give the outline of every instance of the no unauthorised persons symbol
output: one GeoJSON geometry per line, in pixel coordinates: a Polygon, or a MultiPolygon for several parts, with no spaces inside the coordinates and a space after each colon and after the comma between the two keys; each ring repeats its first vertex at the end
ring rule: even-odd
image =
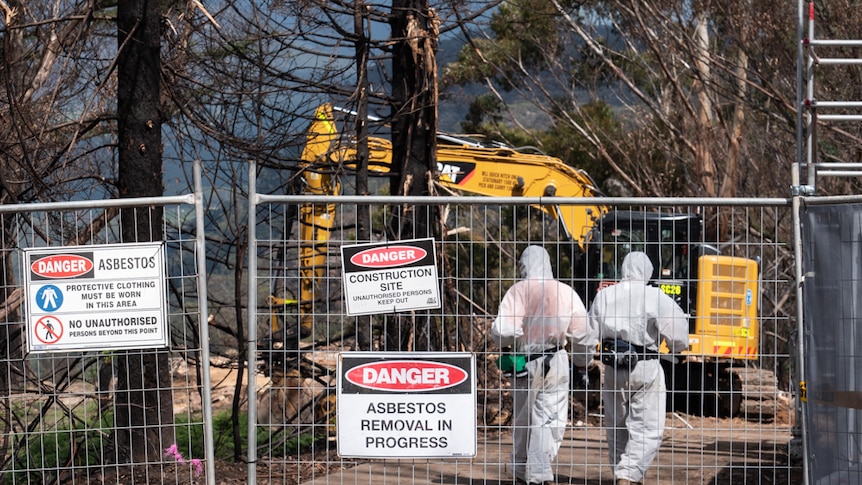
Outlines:
{"type": "Polygon", "coordinates": [[[44,316],[37,321],[34,327],[34,332],[36,339],[45,344],[54,344],[62,337],[63,331],[63,326],[61,321],[51,316],[44,316]]]}

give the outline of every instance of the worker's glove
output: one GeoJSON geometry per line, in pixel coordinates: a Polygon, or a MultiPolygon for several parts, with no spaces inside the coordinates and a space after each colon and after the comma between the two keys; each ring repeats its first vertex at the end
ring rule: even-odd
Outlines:
{"type": "Polygon", "coordinates": [[[581,368],[576,366],[572,366],[573,371],[572,380],[572,388],[576,390],[585,390],[589,388],[589,377],[586,369],[581,368]]]}

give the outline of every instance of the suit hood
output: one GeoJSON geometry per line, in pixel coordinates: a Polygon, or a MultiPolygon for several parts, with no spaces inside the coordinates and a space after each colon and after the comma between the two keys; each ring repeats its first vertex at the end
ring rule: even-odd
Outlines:
{"type": "Polygon", "coordinates": [[[653,271],[653,266],[645,252],[630,252],[624,259],[622,267],[622,280],[637,281],[645,283],[651,279],[653,271]]]}
{"type": "Polygon", "coordinates": [[[519,264],[520,276],[525,279],[553,279],[554,277],[548,252],[543,248],[539,246],[529,246],[522,253],[519,264]]]}

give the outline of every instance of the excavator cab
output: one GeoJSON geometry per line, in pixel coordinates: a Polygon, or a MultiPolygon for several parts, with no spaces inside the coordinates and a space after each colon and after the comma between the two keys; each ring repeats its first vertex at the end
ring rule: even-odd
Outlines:
{"type": "Polygon", "coordinates": [[[634,251],[640,251],[647,254],[654,268],[651,280],[678,303],[687,314],[694,316],[696,312],[696,296],[698,276],[698,257],[708,254],[718,254],[718,250],[712,246],[695,243],[701,239],[702,223],[700,216],[693,214],[667,214],[652,212],[622,211],[610,211],[599,219],[594,227],[586,252],[588,260],[586,273],[588,282],[588,299],[592,300],[598,290],[615,283],[621,278],[622,262],[627,254],[634,251]]]}

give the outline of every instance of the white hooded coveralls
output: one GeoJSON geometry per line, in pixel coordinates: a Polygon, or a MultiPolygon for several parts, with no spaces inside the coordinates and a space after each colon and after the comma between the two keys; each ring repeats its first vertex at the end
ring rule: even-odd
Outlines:
{"type": "Polygon", "coordinates": [[[539,246],[529,246],[522,253],[519,266],[522,279],[509,288],[499,306],[498,315],[492,325],[492,335],[501,347],[514,345],[517,352],[534,358],[527,363],[527,376],[514,378],[513,387],[514,425],[511,470],[514,476],[528,483],[540,483],[554,480],[553,464],[561,444],[567,420],[570,371],[568,357],[563,348],[568,340],[572,343],[573,363],[584,368],[597,347],[597,332],[590,328],[588,315],[581,299],[571,287],[554,279],[549,256],[546,250],[539,246]]]}
{"type": "MultiPolygon", "coordinates": [[[[613,466],[615,479],[623,479],[640,483],[659,450],[665,425],[666,405],[666,389],[664,373],[659,360],[641,360],[631,369],[605,366],[604,382],[602,395],[610,459],[613,466]]],[[[645,252],[631,252],[623,260],[621,282],[598,291],[590,310],[591,322],[599,331],[601,339],[620,339],[644,348],[648,352],[657,352],[663,339],[672,353],[677,353],[688,347],[688,327],[686,315],[673,299],[655,287],[647,285],[654,269],[645,252]]]]}

